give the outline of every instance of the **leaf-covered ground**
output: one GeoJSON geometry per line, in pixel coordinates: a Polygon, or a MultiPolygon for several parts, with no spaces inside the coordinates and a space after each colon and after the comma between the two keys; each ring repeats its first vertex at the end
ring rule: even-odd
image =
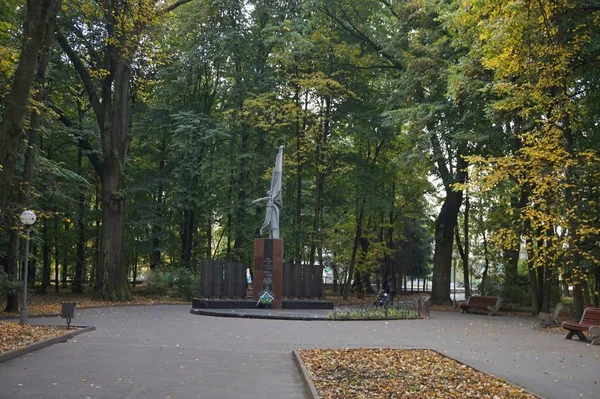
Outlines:
{"type": "MultiPolygon", "coordinates": [[[[125,302],[109,302],[93,299],[93,293],[89,292],[78,294],[71,293],[69,289],[62,289],[57,293],[52,291],[47,294],[41,294],[30,291],[28,302],[28,316],[54,315],[61,313],[61,301],[70,302],[76,302],[78,308],[121,306],[127,305],[131,306],[136,305],[150,305],[159,303],[164,304],[190,304],[190,301],[154,296],[147,296],[134,292],[132,300],[125,302]]],[[[1,312],[0,317],[18,317],[20,313],[9,313],[1,312]]],[[[0,297],[0,310],[4,309],[5,305],[4,297],[0,297]]],[[[21,305],[21,300],[19,295],[19,308],[21,305]]]]}
{"type": "MultiPolygon", "coordinates": [[[[190,304],[190,301],[164,300],[140,297],[141,298],[135,298],[131,301],[123,302],[109,302],[87,299],[65,299],[65,301],[75,301],[77,309],[81,308],[100,307],[125,306],[161,304],[190,304]]],[[[40,302],[42,301],[28,303],[28,316],[34,316],[60,314],[62,305],[60,300],[50,302],[40,302]]],[[[2,316],[8,316],[13,317],[16,315],[12,313],[3,313],[2,316]]]]}
{"type": "Polygon", "coordinates": [[[60,329],[56,327],[40,326],[21,325],[17,322],[0,322],[0,353],[2,353],[18,349],[34,343],[40,341],[53,338],[67,333],[66,329],[60,329]]]}
{"type": "Polygon", "coordinates": [[[299,351],[320,396],[324,399],[346,399],[411,398],[416,399],[445,398],[452,399],[475,398],[506,399],[510,398],[531,399],[536,397],[495,377],[479,372],[432,351],[426,350],[405,350],[389,349],[341,349],[337,350],[325,349],[301,350],[299,351]]]}

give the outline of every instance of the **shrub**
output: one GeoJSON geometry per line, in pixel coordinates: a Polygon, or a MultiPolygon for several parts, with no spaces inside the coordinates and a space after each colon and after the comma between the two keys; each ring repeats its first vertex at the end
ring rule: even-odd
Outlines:
{"type": "Polygon", "coordinates": [[[146,294],[150,295],[167,296],[173,298],[184,298],[189,301],[196,295],[199,285],[199,277],[191,269],[183,267],[166,269],[150,271],[147,276],[146,294]]]}
{"type": "Polygon", "coordinates": [[[509,303],[515,304],[523,306],[531,306],[531,297],[528,289],[524,287],[516,285],[509,285],[504,288],[502,295],[504,302],[509,303]]]}
{"type": "Polygon", "coordinates": [[[17,293],[20,287],[20,282],[15,280],[4,271],[5,270],[0,269],[0,295],[15,294],[17,293]]]}
{"type": "Polygon", "coordinates": [[[200,280],[198,275],[197,275],[189,268],[180,267],[172,271],[172,284],[169,291],[170,296],[181,297],[190,300],[197,294],[200,280]]]}
{"type": "Polygon", "coordinates": [[[338,310],[332,311],[327,314],[327,319],[338,320],[378,320],[401,319],[412,319],[419,318],[417,312],[410,310],[401,309],[390,307],[386,309],[382,307],[370,307],[366,308],[362,308],[347,310],[338,310]]]}
{"type": "Polygon", "coordinates": [[[162,270],[151,270],[147,273],[146,280],[145,294],[149,295],[166,296],[169,290],[170,281],[170,276],[166,272],[162,270]]]}

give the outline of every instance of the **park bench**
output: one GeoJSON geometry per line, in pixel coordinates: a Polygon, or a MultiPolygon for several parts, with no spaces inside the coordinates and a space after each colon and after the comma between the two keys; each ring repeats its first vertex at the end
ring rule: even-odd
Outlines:
{"type": "Polygon", "coordinates": [[[582,331],[590,331],[591,326],[592,328],[591,332],[593,333],[597,330],[594,327],[600,326],[600,308],[587,307],[584,311],[581,319],[579,323],[575,322],[563,322],[561,327],[569,331],[565,337],[565,339],[572,339],[575,334],[582,341],[588,342],[588,340],[582,331]]]}
{"type": "Polygon", "coordinates": [[[474,310],[486,312],[487,311],[489,316],[493,315],[498,314],[500,306],[502,300],[500,297],[488,296],[472,296],[467,298],[466,302],[459,305],[462,313],[467,312],[467,314],[470,310],[474,310]]]}

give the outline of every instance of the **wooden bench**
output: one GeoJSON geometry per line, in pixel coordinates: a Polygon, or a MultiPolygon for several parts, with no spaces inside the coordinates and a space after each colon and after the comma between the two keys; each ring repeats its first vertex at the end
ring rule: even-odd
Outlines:
{"type": "Polygon", "coordinates": [[[490,316],[498,314],[500,306],[502,300],[500,297],[488,296],[472,296],[468,298],[466,302],[459,305],[462,313],[467,312],[467,314],[470,310],[474,310],[487,312],[490,316]]]}
{"type": "MultiPolygon", "coordinates": [[[[582,331],[589,331],[590,327],[600,326],[600,308],[589,307],[585,309],[581,319],[579,323],[575,322],[563,322],[561,327],[569,331],[565,337],[565,339],[572,339],[575,334],[581,341],[588,342],[588,340],[582,331]]],[[[592,332],[596,330],[593,328],[592,332]]]]}

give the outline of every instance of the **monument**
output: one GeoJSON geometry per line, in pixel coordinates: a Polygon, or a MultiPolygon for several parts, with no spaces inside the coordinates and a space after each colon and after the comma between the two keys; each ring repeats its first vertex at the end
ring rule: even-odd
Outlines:
{"type": "Polygon", "coordinates": [[[253,201],[253,203],[266,202],[266,210],[265,219],[260,229],[261,236],[268,229],[270,238],[255,238],[254,255],[253,299],[259,305],[267,305],[276,309],[282,309],[283,277],[283,241],[279,236],[279,219],[282,200],[282,160],[284,147],[280,145],[272,175],[270,189],[265,197],[253,201]]]}
{"type": "Polygon", "coordinates": [[[203,309],[221,309],[225,308],[246,309],[257,307],[269,307],[277,309],[333,309],[333,303],[324,300],[324,291],[321,265],[295,264],[283,265],[283,241],[280,237],[279,230],[280,213],[282,202],[282,170],[283,146],[281,146],[277,155],[267,196],[253,201],[254,204],[266,202],[265,218],[260,230],[261,237],[268,230],[270,238],[256,238],[254,248],[254,269],[252,299],[246,299],[246,266],[240,262],[206,261],[201,262],[201,281],[198,297],[192,301],[192,313],[203,314],[203,309]]]}

